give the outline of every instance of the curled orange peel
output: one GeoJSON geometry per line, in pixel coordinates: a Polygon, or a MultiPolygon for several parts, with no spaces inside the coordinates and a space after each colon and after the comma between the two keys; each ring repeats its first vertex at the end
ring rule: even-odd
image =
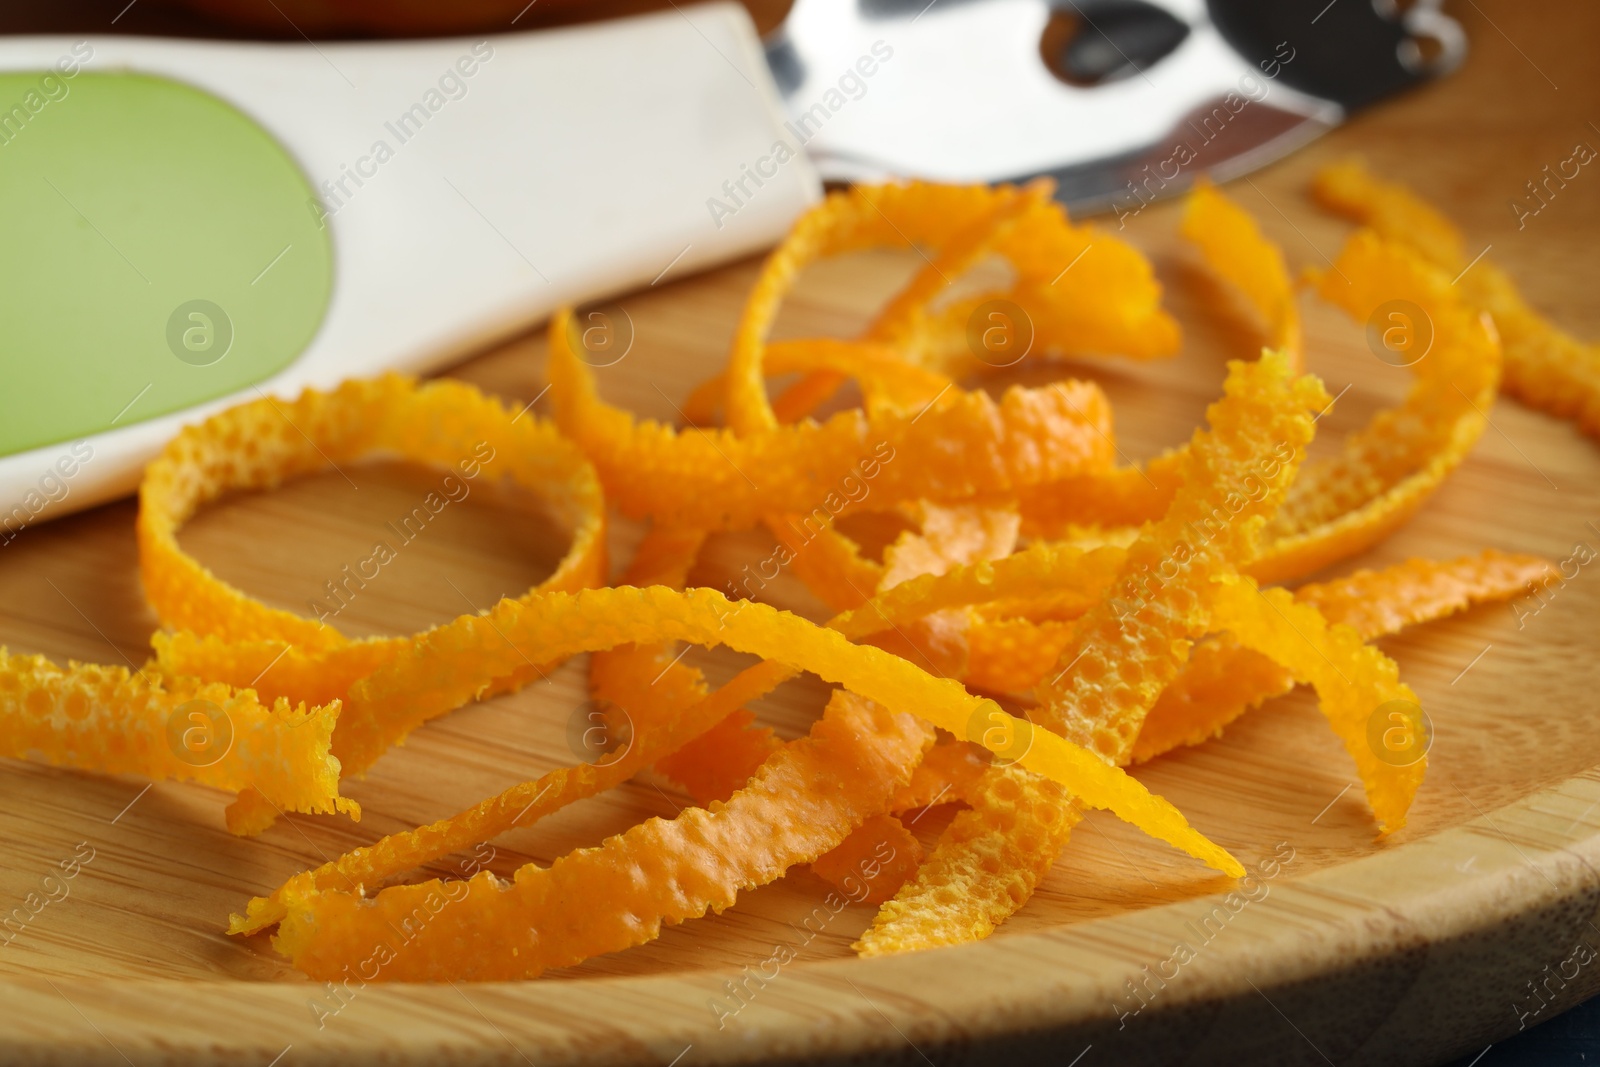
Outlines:
{"type": "Polygon", "coordinates": [[[1011,767],[991,769],[968,789],[969,809],[958,812],[923,866],[892,899],[882,905],[870,926],[852,946],[862,957],[913,951],[983,939],[1025,903],[1050,869],[1083,814],[1064,788],[1011,767]]]}
{"type": "Polygon", "coordinates": [[[1408,520],[1461,462],[1484,431],[1499,381],[1500,345],[1488,318],[1464,302],[1447,277],[1404,246],[1383,240],[1366,230],[1352,236],[1331,270],[1320,277],[1319,292],[1361,324],[1404,301],[1402,315],[1412,317],[1419,311],[1431,328],[1431,348],[1409,368],[1415,380],[1403,403],[1376,413],[1364,428],[1344,438],[1338,455],[1308,463],[1266,535],[1264,548],[1249,573],[1265,582],[1305,575],[1368,548],[1408,520]]]}
{"type": "Polygon", "coordinates": [[[1314,199],[1325,208],[1370,227],[1387,240],[1407,245],[1452,279],[1471,305],[1492,315],[1504,347],[1504,389],[1531,406],[1576,421],[1590,436],[1600,436],[1600,347],[1579,340],[1556,327],[1529,305],[1507,273],[1486,255],[1471,260],[1463,250],[1463,236],[1449,220],[1401,184],[1375,178],[1359,160],[1350,159],[1317,172],[1312,188],[1314,199]]]}
{"type": "Polygon", "coordinates": [[[1109,404],[1097,386],[1079,381],[1048,389],[1008,389],[997,403],[984,393],[951,389],[921,411],[900,409],[875,415],[859,410],[842,411],[825,421],[762,429],[743,434],[728,430],[677,429],[635,417],[600,400],[592,370],[575,353],[569,339],[570,312],[560,311],[550,329],[549,376],[557,423],[592,459],[612,499],[625,514],[670,525],[712,530],[748,528],[770,515],[820,514],[827,521],[860,506],[847,492],[846,479],[869,482],[876,507],[925,497],[959,499],[1060,477],[1110,463],[1109,404]]]}
{"type": "Polygon", "coordinates": [[[737,328],[727,370],[725,406],[730,427],[741,434],[773,430],[779,422],[766,395],[764,361],[768,337],[781,303],[804,268],[824,257],[865,249],[923,247],[926,265],[866,333],[869,339],[893,343],[907,362],[949,374],[970,373],[980,361],[966,344],[966,325],[972,311],[986,300],[1004,295],[1030,318],[1040,349],[1056,345],[1142,357],[1171,354],[1178,342],[1177,324],[1160,308],[1160,290],[1149,264],[1135,249],[1108,234],[1070,224],[1043,181],[1026,186],[953,186],[916,182],[855,188],[832,194],[804,215],[764,264],[737,328]],[[975,295],[945,310],[940,325],[928,325],[930,300],[990,251],[1005,259],[1016,276],[1008,289],[975,295]]]}
{"type": "MultiPolygon", "coordinates": [[[[199,508],[231,490],[269,489],[288,479],[379,454],[395,454],[448,470],[439,490],[418,503],[426,518],[440,510],[451,483],[485,474],[507,478],[540,494],[573,530],[572,544],[552,574],[525,597],[595,585],[605,578],[604,512],[600,484],[587,460],[546,421],[520,415],[465,383],[443,380],[420,384],[399,374],[349,382],[329,392],[308,390],[293,402],[264,398],[235,407],[180,432],[147,469],[141,485],[137,530],[146,595],[169,632],[153,641],[163,673],[195,675],[239,686],[252,685],[266,697],[321,703],[344,701],[332,744],[346,774],[361,773],[387,748],[405,735],[383,731],[360,692],[359,681],[404,653],[419,637],[347,638],[324,621],[269,607],[221,580],[181,548],[176,533],[199,508]]],[[[552,661],[523,660],[486,684],[486,691],[505,691],[537,677],[552,661]]]]}

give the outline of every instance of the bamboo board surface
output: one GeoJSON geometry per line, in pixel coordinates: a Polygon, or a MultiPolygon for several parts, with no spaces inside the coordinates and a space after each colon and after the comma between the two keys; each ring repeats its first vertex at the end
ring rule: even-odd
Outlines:
{"type": "MultiPolygon", "coordinates": [[[[1600,990],[1600,968],[1567,963],[1582,939],[1600,945],[1600,731],[1592,725],[1600,683],[1600,572],[1586,566],[1534,616],[1497,604],[1384,641],[1435,724],[1429,774],[1405,831],[1380,843],[1350,762],[1304,692],[1245,717],[1219,741],[1154,762],[1137,774],[1248,865],[1292,851],[1293,859],[1139,1010],[1124,983],[1167,959],[1229,887],[1203,868],[1104,814],[1091,815],[1033,901],[988,942],[920,956],[857,961],[847,948],[873,911],[850,905],[807,940],[793,925],[820,903],[826,887],[805,869],[744,897],[730,912],[670,929],[656,943],[521,984],[363,988],[342,1007],[276,957],[264,937],[237,941],[221,933],[228,913],[296,872],[377,836],[441,817],[522,778],[572,761],[566,721],[585,696],[582,658],[526,691],[472,706],[428,726],[346,790],[364,806],[363,821],[293,816],[257,840],[232,839],[222,827],[223,795],[194,786],[85,775],[22,762],[0,763],[0,900],[8,910],[76,857],[78,876],[0,952],[0,1043],[6,1062],[471,1063],[700,1063],[828,1059],[937,1064],[1029,1055],[1062,1063],[1155,1062],[1425,1063],[1476,1049],[1600,990]],[[798,956],[730,1018],[725,983],[764,963],[782,945],[798,956]],[[1528,984],[1564,969],[1545,1006],[1528,984]]],[[[1600,145],[1600,81],[1584,44],[1600,37],[1600,10],[1575,3],[1531,8],[1487,1],[1461,9],[1474,50],[1459,75],[1370,113],[1284,162],[1228,188],[1301,267],[1334,255],[1347,227],[1313,212],[1301,194],[1314,167],[1356,149],[1440,203],[1561,323],[1581,336],[1600,336],[1593,281],[1600,224],[1600,177],[1585,171],[1520,231],[1507,202],[1581,140],[1600,145]]],[[[1566,424],[1502,400],[1473,456],[1399,535],[1332,574],[1417,556],[1452,557],[1491,547],[1567,559],[1578,541],[1600,547],[1600,448],[1566,424]]],[[[297,612],[440,477],[397,463],[327,473],[208,509],[182,533],[183,544],[227,581],[297,612]]],[[[0,553],[0,641],[14,650],[105,663],[143,662],[156,621],[139,593],[130,501],[28,530],[0,553]]],[[[533,501],[480,484],[400,553],[336,620],[350,634],[413,631],[519,592],[549,572],[564,542],[533,501]]],[[[1043,368],[1029,381],[1066,373],[1096,378],[1114,399],[1121,450],[1139,459],[1185,439],[1221,386],[1224,360],[1259,343],[1173,238],[1173,206],[1145,209],[1127,230],[1153,257],[1187,335],[1180,357],[1154,364],[1086,360],[1043,368]]],[[[756,260],[623,297],[637,328],[635,349],[602,380],[608,398],[660,419],[722,360],[756,260]]],[[[1309,364],[1343,400],[1318,425],[1324,447],[1400,396],[1406,376],[1374,358],[1356,325],[1307,298],[1309,364]]],[[[849,335],[914,266],[904,258],[862,254],[812,270],[782,314],[780,336],[849,335]]],[[[667,782],[646,778],[495,843],[491,870],[544,861],[686,802],[667,782]]],[[[543,336],[534,334],[477,357],[452,373],[525,404],[543,390],[543,336]]],[[[716,538],[692,580],[721,588],[772,548],[769,534],[716,538]]],[[[795,683],[761,706],[762,718],[790,737],[803,731],[827,695],[819,684],[795,683]]],[[[762,597],[820,619],[822,607],[784,575],[762,597]]],[[[628,559],[639,529],[619,520],[611,532],[614,567],[628,559]]],[[[691,654],[717,680],[737,667],[732,656],[691,654]]],[[[951,812],[933,808],[915,826],[929,844],[951,812]]]]}

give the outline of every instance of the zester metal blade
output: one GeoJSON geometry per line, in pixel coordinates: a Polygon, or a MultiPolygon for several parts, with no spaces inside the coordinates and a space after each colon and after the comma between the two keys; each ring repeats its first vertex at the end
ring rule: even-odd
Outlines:
{"type": "Polygon", "coordinates": [[[918,178],[955,182],[1018,180],[1046,174],[1058,179],[1058,197],[1078,212],[1114,209],[1120,216],[1188,186],[1202,173],[1223,181],[1273,161],[1341,122],[1351,108],[1454,67],[1465,50],[1458,27],[1425,2],[1402,14],[1384,0],[1334,0],[1303,4],[1261,0],[932,0],[800,0],[768,45],[768,56],[791,118],[789,130],[828,179],[846,181],[918,178]],[[1099,83],[1070,83],[1046,57],[1067,48],[1099,83]],[[1426,60],[1418,37],[1437,45],[1426,60]]]}

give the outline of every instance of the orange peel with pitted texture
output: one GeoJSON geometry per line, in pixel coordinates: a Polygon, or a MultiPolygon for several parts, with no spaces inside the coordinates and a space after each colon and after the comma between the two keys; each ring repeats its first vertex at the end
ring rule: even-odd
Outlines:
{"type": "Polygon", "coordinates": [[[1530,306],[1508,274],[1485,254],[1470,260],[1464,251],[1462,235],[1449,220],[1401,184],[1378,179],[1358,160],[1353,159],[1319,170],[1312,185],[1313,199],[1329,210],[1358,221],[1386,239],[1409,247],[1450,278],[1471,305],[1491,315],[1504,347],[1504,390],[1526,403],[1560,417],[1573,418],[1588,435],[1600,437],[1600,346],[1578,340],[1554,325],[1530,306]]]}
{"type": "Polygon", "coordinates": [[[35,754],[56,765],[108,773],[134,773],[158,780],[187,780],[229,791],[253,790],[277,810],[313,813],[347,812],[358,819],[360,807],[339,795],[340,763],[329,750],[339,711],[338,704],[309,708],[286,701],[262,702],[254,692],[184,677],[168,678],[111,666],[71,663],[64,669],[41,656],[13,655],[0,647],[0,755],[23,759],[35,754]]]}
{"type": "MultiPolygon", "coordinates": [[[[347,382],[331,391],[308,390],[293,402],[261,397],[183,429],[148,467],[141,485],[137,531],[145,595],[169,632],[153,639],[161,672],[255,687],[266,698],[343,704],[332,746],[346,774],[359,774],[405,734],[385,730],[360,689],[360,681],[407,650],[415,637],[347,638],[326,622],[270,607],[221,580],[179,546],[176,533],[200,508],[232,490],[270,488],[290,479],[375,455],[396,454],[450,471],[440,485],[489,472],[539,492],[572,529],[572,544],[552,575],[525,596],[597,585],[605,578],[604,504],[598,480],[585,457],[546,421],[520,415],[466,383],[443,380],[422,384],[399,375],[347,382]]],[[[229,812],[230,829],[243,833],[261,832],[275,814],[248,790],[229,812]]],[[[518,688],[555,664],[524,661],[484,684],[488,692],[518,688]]],[[[424,521],[443,508],[444,497],[436,492],[423,499],[424,521]]]]}

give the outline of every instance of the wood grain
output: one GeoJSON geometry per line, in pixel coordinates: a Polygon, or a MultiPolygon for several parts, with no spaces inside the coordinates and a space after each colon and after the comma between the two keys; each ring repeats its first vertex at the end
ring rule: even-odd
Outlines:
{"type": "MultiPolygon", "coordinates": [[[[724,1063],[760,1061],[936,1063],[1013,1058],[1061,1063],[1426,1063],[1481,1047],[1600,989],[1600,964],[1548,983],[1548,1007],[1530,993],[1586,939],[1600,946],[1600,733],[1593,724],[1600,679],[1600,572],[1587,567],[1524,625],[1502,604],[1385,641],[1436,724],[1431,770],[1405,832],[1379,843],[1349,760],[1301,693],[1247,717],[1218,742],[1156,762],[1138,775],[1248,863],[1291,848],[1294,860],[1134,1014],[1129,991],[1210,913],[1227,886],[1193,863],[1106,816],[1091,816],[1034,900],[991,941],[928,955],[860,961],[847,951],[871,910],[852,906],[806,943],[792,924],[817,904],[822,885],[805,870],[743,898],[729,913],[671,929],[653,944],[523,984],[362,989],[321,1027],[307,1001],[326,993],[286,967],[265,942],[224,937],[225,915],[294,872],[379,835],[449,813],[506,784],[571,761],[564,723],[584,698],[582,660],[528,691],[465,709],[428,727],[348,789],[367,811],[362,823],[295,816],[258,840],[235,840],[222,829],[223,796],[198,787],[78,774],[18,761],[0,764],[0,903],[14,907],[87,841],[94,859],[0,954],[0,1043],[8,1062],[279,1063],[724,1063]],[[800,956],[720,1029],[709,1003],[782,943],[800,956]]],[[[1600,36],[1600,10],[1577,2],[1530,6],[1486,0],[1460,8],[1474,51],[1459,75],[1365,115],[1285,162],[1229,188],[1302,267],[1334,254],[1346,228],[1311,211],[1301,193],[1313,168],[1355,149],[1441,203],[1524,284],[1535,303],[1580,335],[1600,335],[1593,281],[1600,224],[1600,173],[1583,172],[1520,231],[1507,202],[1580,139],[1600,144],[1600,82],[1586,44],[1600,36]]],[[[1498,548],[1566,558],[1576,542],[1600,543],[1600,451],[1566,424],[1503,401],[1472,458],[1398,536],[1343,568],[1498,548]]],[[[392,464],[349,468],[212,507],[182,534],[185,545],[220,574],[269,602],[296,610],[430,484],[431,472],[392,464]]],[[[0,552],[0,643],[65,659],[142,663],[155,622],[138,590],[130,501],[27,531],[0,552]]],[[[337,620],[349,633],[407,632],[537,582],[561,552],[561,536],[532,499],[482,487],[432,525],[337,620]]],[[[1114,398],[1123,451],[1140,457],[1185,438],[1221,385],[1224,359],[1257,343],[1173,239],[1174,209],[1149,208],[1128,229],[1155,258],[1187,337],[1177,360],[1143,366],[1087,360],[1049,369],[1098,379],[1114,398]]],[[[627,296],[638,343],[602,383],[611,398],[662,419],[723,358],[755,261],[627,296]]],[[[1308,300],[1309,363],[1344,400],[1318,427],[1332,441],[1400,394],[1406,379],[1370,354],[1356,326],[1308,300]]],[[[780,334],[843,333],[858,327],[912,265],[902,258],[863,254],[817,268],[784,310],[780,334]]],[[[686,801],[664,782],[642,780],[496,843],[498,873],[587,844],[686,801]]],[[[542,338],[536,333],[464,364],[452,373],[524,403],[543,389],[542,338]]],[[[772,546],[757,533],[718,538],[694,579],[718,587],[772,546]]],[[[788,735],[802,731],[826,694],[799,682],[761,706],[762,717],[788,735]]],[[[772,600],[817,617],[821,608],[787,578],[769,587],[772,600]]],[[[613,557],[625,561],[638,530],[618,522],[613,557]]],[[[693,653],[716,679],[735,668],[732,657],[693,653]]],[[[933,809],[915,825],[930,842],[949,813],[933,809]]]]}

